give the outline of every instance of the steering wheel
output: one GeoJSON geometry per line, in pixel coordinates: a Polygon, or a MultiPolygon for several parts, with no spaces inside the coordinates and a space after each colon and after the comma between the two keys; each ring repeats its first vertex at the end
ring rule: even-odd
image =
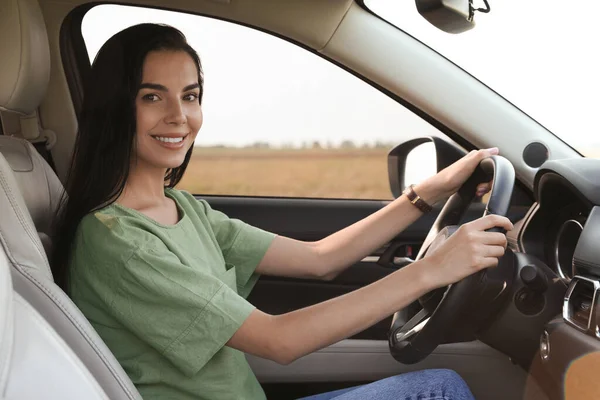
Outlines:
{"type": "MultiPolygon", "coordinates": [[[[394,358],[403,364],[411,364],[422,360],[430,354],[439,344],[443,343],[448,328],[452,326],[467,308],[470,298],[486,283],[486,275],[490,273],[486,268],[458,282],[433,291],[418,299],[422,309],[407,321],[406,310],[396,312],[388,336],[390,351],[394,358]]],[[[506,216],[508,211],[515,181],[515,172],[511,163],[502,156],[493,156],[482,160],[471,176],[447,202],[429,232],[415,260],[418,261],[434,251],[458,229],[459,222],[475,196],[478,184],[493,181],[490,196],[483,215],[494,214],[506,216]]],[[[502,232],[502,228],[493,228],[494,231],[502,232]]]]}

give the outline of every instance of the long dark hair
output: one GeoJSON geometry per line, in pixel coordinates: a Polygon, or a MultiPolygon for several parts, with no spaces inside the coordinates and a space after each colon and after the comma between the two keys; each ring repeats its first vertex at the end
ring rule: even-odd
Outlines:
{"type": "MultiPolygon", "coordinates": [[[[198,82],[200,86],[199,100],[201,104],[203,89],[203,74],[199,57],[180,31],[170,26],[149,23],[132,26],[114,35],[102,46],[92,65],[89,78],[85,84],[83,105],[79,120],[79,133],[76,140],[65,192],[56,216],[53,232],[54,245],[51,260],[51,264],[55,282],[68,293],[69,267],[71,248],[79,223],[85,215],[113,203],[121,194],[129,175],[130,163],[134,153],[136,126],[135,100],[142,81],[143,65],[147,55],[153,51],[184,51],[192,57],[198,68],[198,82]]],[[[192,153],[193,145],[187,153],[181,166],[166,171],[165,186],[174,187],[181,179],[189,162],[192,153]]]]}

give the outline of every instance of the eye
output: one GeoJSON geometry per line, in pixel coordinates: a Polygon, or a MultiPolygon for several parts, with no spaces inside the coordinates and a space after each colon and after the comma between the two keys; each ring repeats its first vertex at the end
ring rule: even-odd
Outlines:
{"type": "Polygon", "coordinates": [[[192,102],[197,100],[199,97],[199,95],[195,93],[189,93],[184,96],[184,100],[192,102]]]}
{"type": "Polygon", "coordinates": [[[142,97],[142,99],[145,101],[151,102],[155,102],[159,100],[160,98],[155,94],[147,94],[142,97]]]}

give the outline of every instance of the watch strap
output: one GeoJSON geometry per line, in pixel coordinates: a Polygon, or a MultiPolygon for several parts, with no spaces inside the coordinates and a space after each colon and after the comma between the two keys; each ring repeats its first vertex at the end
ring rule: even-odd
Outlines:
{"type": "Polygon", "coordinates": [[[407,197],[412,204],[424,213],[432,212],[432,206],[426,202],[416,193],[414,189],[414,185],[410,185],[403,192],[407,197]]]}

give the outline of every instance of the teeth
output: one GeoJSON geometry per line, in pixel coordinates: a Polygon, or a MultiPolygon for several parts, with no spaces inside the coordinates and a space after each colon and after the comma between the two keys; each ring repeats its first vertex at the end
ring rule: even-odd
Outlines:
{"type": "Polygon", "coordinates": [[[154,138],[162,142],[169,143],[178,143],[182,141],[183,141],[183,137],[173,138],[164,137],[154,136],[154,138]]]}

